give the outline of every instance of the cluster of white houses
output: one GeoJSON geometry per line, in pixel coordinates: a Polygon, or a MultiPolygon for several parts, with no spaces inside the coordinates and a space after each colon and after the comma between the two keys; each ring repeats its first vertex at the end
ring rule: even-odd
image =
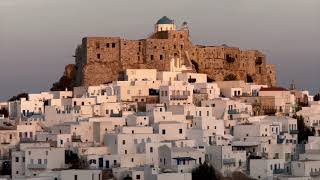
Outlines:
{"type": "Polygon", "coordinates": [[[75,87],[73,91],[45,92],[30,94],[25,98],[15,101],[1,103],[0,106],[8,109],[9,118],[0,117],[0,149],[1,163],[3,170],[7,164],[11,164],[11,179],[85,180],[122,179],[128,176],[135,180],[192,180],[191,170],[203,163],[208,163],[225,176],[230,176],[233,172],[238,171],[257,179],[302,180],[320,179],[320,104],[312,101],[307,91],[289,90],[283,88],[258,85],[237,81],[208,82],[206,75],[192,72],[176,60],[172,60],[171,71],[158,72],[152,69],[127,69],[124,81],[117,81],[99,86],[75,87]],[[310,136],[305,144],[298,144],[298,129],[297,120],[290,117],[296,113],[304,117],[305,124],[315,130],[315,136],[310,136]],[[297,105],[302,102],[307,102],[308,106],[297,112],[297,105]]]}

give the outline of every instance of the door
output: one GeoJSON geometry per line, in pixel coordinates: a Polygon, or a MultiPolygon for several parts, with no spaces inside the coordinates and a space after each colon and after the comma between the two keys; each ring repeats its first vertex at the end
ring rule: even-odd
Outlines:
{"type": "Polygon", "coordinates": [[[99,168],[102,168],[103,166],[103,158],[99,158],[99,168]]]}
{"type": "Polygon", "coordinates": [[[109,160],[106,160],[106,167],[107,169],[111,167],[109,167],[110,165],[109,164],[109,160]]]}

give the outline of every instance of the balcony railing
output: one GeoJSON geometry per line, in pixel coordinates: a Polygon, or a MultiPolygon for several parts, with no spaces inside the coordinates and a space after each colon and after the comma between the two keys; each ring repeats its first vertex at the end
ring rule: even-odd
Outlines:
{"type": "Polygon", "coordinates": [[[186,95],[171,95],[170,98],[170,100],[187,100],[188,98],[188,96],[186,95]]]}
{"type": "Polygon", "coordinates": [[[27,167],[29,169],[46,169],[47,168],[47,164],[28,164],[27,167]]]}
{"type": "Polygon", "coordinates": [[[312,171],[311,173],[310,171],[310,176],[320,176],[320,171],[312,171]]]}
{"type": "Polygon", "coordinates": [[[290,134],[298,134],[300,132],[297,130],[290,130],[290,134]]]}
{"type": "Polygon", "coordinates": [[[231,158],[227,159],[223,159],[223,164],[235,164],[236,162],[235,158],[231,158]]]}
{"type": "Polygon", "coordinates": [[[72,136],[71,140],[72,138],[72,142],[83,142],[81,140],[81,136],[79,135],[72,135],[72,136]]]}
{"type": "Polygon", "coordinates": [[[9,156],[0,156],[0,160],[10,160],[9,156]]]}
{"type": "Polygon", "coordinates": [[[186,115],[186,120],[191,120],[195,117],[193,115],[186,115]]]}
{"type": "Polygon", "coordinates": [[[286,173],[286,170],[284,169],[274,169],[273,172],[275,174],[281,174],[286,173]]]}
{"type": "Polygon", "coordinates": [[[122,117],[122,111],[119,111],[119,113],[112,113],[111,112],[110,117],[122,117]]]}
{"type": "Polygon", "coordinates": [[[235,109],[230,109],[232,110],[228,110],[228,114],[239,114],[239,112],[235,109]]]}

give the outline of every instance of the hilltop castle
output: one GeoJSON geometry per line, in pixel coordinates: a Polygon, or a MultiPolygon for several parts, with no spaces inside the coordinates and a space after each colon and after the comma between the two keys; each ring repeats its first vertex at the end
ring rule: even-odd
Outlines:
{"type": "Polygon", "coordinates": [[[184,66],[191,67],[191,71],[208,74],[209,80],[231,80],[235,79],[272,86],[276,85],[276,77],[275,66],[266,63],[266,55],[257,50],[241,50],[237,48],[224,45],[220,46],[210,46],[194,45],[190,39],[187,23],[184,22],[178,30],[174,21],[165,16],[155,23],[154,32],[150,36],[145,39],[137,40],[128,40],[117,37],[86,37],[82,39],[82,44],[76,48],[75,57],[75,64],[68,65],[64,74],[60,81],[54,84],[52,90],[61,90],[65,88],[70,88],[83,85],[85,86],[103,84],[121,78],[121,73],[126,69],[151,68],[155,68],[159,70],[170,70],[170,63],[172,59],[179,58],[184,66]]]}

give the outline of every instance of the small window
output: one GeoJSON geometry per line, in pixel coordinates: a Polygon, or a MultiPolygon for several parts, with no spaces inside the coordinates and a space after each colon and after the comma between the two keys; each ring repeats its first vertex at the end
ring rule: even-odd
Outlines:
{"type": "Polygon", "coordinates": [[[163,55],[160,55],[160,60],[163,60],[163,55]]]}
{"type": "Polygon", "coordinates": [[[136,179],[140,179],[140,175],[136,175],[136,179]]]}
{"type": "Polygon", "coordinates": [[[115,43],[112,43],[112,48],[115,48],[115,43]]]}
{"type": "Polygon", "coordinates": [[[108,44],[107,42],[106,47],[109,48],[110,46],[109,42],[108,44]]]}
{"type": "Polygon", "coordinates": [[[150,59],[153,60],[154,58],[153,54],[152,56],[151,54],[150,59]]]}
{"type": "Polygon", "coordinates": [[[182,129],[179,129],[179,134],[182,134],[182,129]]]}
{"type": "Polygon", "coordinates": [[[125,140],[124,141],[123,139],[122,144],[125,145],[125,140]]]}
{"type": "Polygon", "coordinates": [[[164,129],[162,129],[162,134],[166,134],[166,130],[164,129]]]}
{"type": "Polygon", "coordinates": [[[15,162],[19,162],[19,157],[16,157],[15,160],[15,162]]]}
{"type": "Polygon", "coordinates": [[[96,49],[99,49],[100,47],[100,43],[96,42],[96,49]]]}
{"type": "Polygon", "coordinates": [[[150,153],[154,152],[153,151],[153,147],[150,147],[150,153]]]}
{"type": "Polygon", "coordinates": [[[78,180],[78,176],[76,175],[74,175],[74,180],[78,180]]]}
{"type": "Polygon", "coordinates": [[[101,56],[98,52],[97,57],[97,59],[100,59],[101,56]]]}

